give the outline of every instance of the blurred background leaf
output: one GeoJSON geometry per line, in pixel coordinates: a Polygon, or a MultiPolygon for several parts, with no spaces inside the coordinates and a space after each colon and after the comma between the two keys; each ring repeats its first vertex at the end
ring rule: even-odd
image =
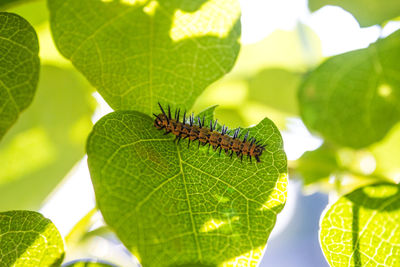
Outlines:
{"type": "Polygon", "coordinates": [[[299,23],[293,31],[277,30],[263,40],[254,44],[243,45],[233,70],[218,81],[209,86],[197,100],[193,109],[199,111],[209,106],[220,105],[215,116],[231,128],[244,127],[256,124],[265,117],[272,119],[280,130],[286,129],[288,117],[298,116],[297,105],[297,91],[304,72],[313,67],[322,60],[321,45],[318,37],[309,27],[299,23]]]}
{"type": "Polygon", "coordinates": [[[377,24],[382,24],[387,21],[394,18],[398,17],[400,13],[400,2],[396,0],[387,0],[383,2],[379,0],[309,0],[309,7],[311,11],[315,11],[326,5],[335,5],[339,6],[352,13],[358,21],[362,27],[371,26],[377,24]]]}
{"type": "Polygon", "coordinates": [[[60,266],[64,256],[64,247],[62,238],[56,227],[50,220],[45,218],[39,213],[31,211],[20,210],[14,211],[0,212],[0,264],[3,266],[60,266]]]}
{"type": "Polygon", "coordinates": [[[23,18],[18,15],[6,12],[0,12],[0,71],[0,140],[8,130],[17,120],[21,112],[27,108],[31,103],[35,93],[38,81],[40,63],[38,54],[39,50],[39,46],[37,36],[35,31],[29,23],[23,18]]]}
{"type": "Polygon", "coordinates": [[[300,84],[302,78],[302,74],[287,70],[278,68],[262,69],[259,73],[249,79],[249,100],[261,103],[277,110],[293,116],[298,116],[297,90],[300,84]]]}
{"type": "Polygon", "coordinates": [[[308,151],[303,154],[302,157],[297,160],[296,165],[296,172],[300,174],[303,179],[304,185],[307,185],[318,182],[323,179],[327,179],[334,172],[339,170],[339,167],[337,159],[336,150],[329,145],[325,143],[317,149],[312,151],[308,151]]]}
{"type": "Polygon", "coordinates": [[[299,92],[299,100],[302,119],[309,129],[316,131],[322,135],[325,139],[340,145],[356,148],[365,147],[382,139],[400,118],[400,81],[397,76],[400,70],[398,62],[400,58],[400,30],[391,35],[372,44],[367,48],[346,53],[330,58],[308,75],[299,92]]]}
{"type": "Polygon", "coordinates": [[[0,167],[2,171],[0,175],[0,210],[21,209],[37,209],[42,202],[85,153],[85,144],[86,138],[92,127],[91,117],[95,106],[94,100],[91,96],[91,91],[89,85],[81,75],[73,70],[50,66],[43,66],[36,96],[28,112],[22,114],[15,126],[6,134],[3,141],[0,145],[0,167]]]}
{"type": "Polygon", "coordinates": [[[82,72],[113,109],[124,109],[137,110],[150,115],[158,108],[156,102],[160,101],[173,107],[182,106],[189,109],[196,99],[207,86],[221,77],[231,69],[239,52],[240,22],[240,8],[237,0],[165,1],[105,1],[91,0],[87,1],[73,0],[66,5],[64,0],[49,0],[49,5],[51,26],[54,39],[60,52],[72,62],[76,68],[82,72]]]}

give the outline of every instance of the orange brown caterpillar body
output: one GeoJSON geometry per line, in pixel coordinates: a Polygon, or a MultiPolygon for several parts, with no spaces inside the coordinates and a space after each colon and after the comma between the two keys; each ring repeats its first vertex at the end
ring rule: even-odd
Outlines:
{"type": "Polygon", "coordinates": [[[265,145],[262,145],[253,138],[248,138],[249,131],[247,132],[242,141],[239,136],[240,129],[239,128],[234,131],[232,136],[230,136],[227,127],[223,126],[221,132],[216,130],[217,125],[217,121],[215,121],[213,126],[212,120],[210,120],[209,128],[206,127],[204,121],[204,115],[202,120],[198,116],[196,124],[194,115],[189,116],[189,122],[186,121],[186,112],[184,113],[182,122],[179,120],[180,110],[175,110],[175,116],[172,118],[170,108],[168,105],[168,115],[159,103],[160,108],[162,112],[158,115],[154,114],[155,118],[154,125],[158,130],[165,129],[165,134],[171,133],[175,135],[178,142],[182,139],[188,138],[188,147],[190,142],[198,140],[199,144],[212,146],[215,151],[219,148],[219,154],[223,149],[227,155],[230,153],[231,158],[234,152],[242,160],[244,155],[248,157],[251,160],[253,156],[257,162],[260,162],[260,157],[265,149],[265,145]]]}

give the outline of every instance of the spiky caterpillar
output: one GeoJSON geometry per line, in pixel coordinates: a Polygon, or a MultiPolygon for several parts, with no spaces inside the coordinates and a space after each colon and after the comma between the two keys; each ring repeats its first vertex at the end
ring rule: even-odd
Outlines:
{"type": "Polygon", "coordinates": [[[248,138],[249,132],[246,133],[242,141],[239,136],[240,128],[234,130],[233,135],[229,136],[228,127],[222,126],[221,132],[217,131],[217,119],[214,123],[210,120],[209,128],[206,127],[204,121],[204,115],[202,120],[197,116],[197,124],[196,124],[194,115],[189,116],[189,122],[186,121],[186,110],[184,113],[182,122],[179,122],[180,110],[175,110],[175,116],[172,118],[170,108],[168,105],[168,114],[165,112],[160,103],[158,103],[162,113],[157,115],[153,113],[155,117],[154,125],[158,130],[165,129],[165,134],[171,133],[175,135],[178,143],[182,139],[188,138],[188,146],[189,148],[190,142],[198,140],[199,144],[212,146],[215,152],[219,147],[219,154],[223,149],[227,155],[230,153],[230,158],[235,153],[242,161],[244,154],[251,160],[253,156],[257,162],[261,162],[260,157],[265,149],[265,145],[260,145],[255,138],[248,138]]]}

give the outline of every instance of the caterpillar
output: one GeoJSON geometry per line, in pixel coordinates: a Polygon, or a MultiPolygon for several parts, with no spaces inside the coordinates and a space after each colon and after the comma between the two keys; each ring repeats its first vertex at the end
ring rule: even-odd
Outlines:
{"type": "Polygon", "coordinates": [[[152,113],[155,117],[154,126],[159,130],[165,129],[165,134],[171,133],[176,136],[177,144],[182,139],[188,138],[188,148],[191,142],[198,140],[198,146],[203,145],[203,146],[207,145],[212,146],[215,152],[219,147],[219,155],[223,149],[228,156],[228,153],[231,159],[234,152],[242,161],[245,154],[251,162],[253,156],[257,162],[261,162],[260,157],[265,149],[266,145],[262,145],[253,137],[249,138],[249,131],[244,136],[242,141],[240,138],[240,128],[234,129],[232,137],[227,127],[222,126],[221,132],[217,130],[217,119],[213,124],[213,120],[210,120],[209,128],[207,128],[204,121],[205,117],[203,116],[202,120],[197,116],[197,123],[193,113],[186,121],[186,110],[184,113],[182,123],[179,119],[180,115],[180,109],[175,110],[175,116],[171,117],[171,110],[168,104],[168,115],[164,110],[160,103],[158,104],[162,113],[158,114],[152,113]]]}

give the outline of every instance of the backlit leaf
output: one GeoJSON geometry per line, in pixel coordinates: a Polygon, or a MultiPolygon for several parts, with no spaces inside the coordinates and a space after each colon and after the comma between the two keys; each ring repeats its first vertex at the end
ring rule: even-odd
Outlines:
{"type": "Polygon", "coordinates": [[[127,1],[71,0],[67,2],[63,0],[49,0],[52,33],[57,46],[61,53],[71,61],[89,80],[113,109],[123,109],[138,110],[150,115],[154,110],[158,110],[157,101],[164,101],[176,106],[190,108],[199,94],[210,84],[221,77],[232,68],[239,50],[240,22],[240,9],[237,0],[183,1],[179,0],[127,1]]]}
{"type": "Polygon", "coordinates": [[[23,18],[15,14],[4,12],[0,12],[0,104],[0,140],[10,127],[15,123],[21,112],[29,106],[35,93],[39,75],[39,68],[40,64],[38,55],[39,49],[38,40],[35,32],[31,25],[23,18]]]}
{"type": "Polygon", "coordinates": [[[342,197],[328,209],[321,222],[320,239],[321,245],[326,258],[331,266],[400,266],[400,189],[399,185],[391,184],[376,184],[358,189],[349,194],[342,197]]]}
{"type": "Polygon", "coordinates": [[[300,89],[299,97],[301,116],[307,127],[318,132],[325,138],[337,144],[357,148],[365,147],[382,139],[387,133],[400,119],[400,81],[399,77],[400,69],[400,30],[387,37],[380,40],[366,48],[332,57],[323,63],[309,75],[300,89]]]}
{"type": "Polygon", "coordinates": [[[265,246],[278,214],[285,204],[287,183],[287,163],[280,134],[275,125],[266,118],[253,128],[249,128],[250,134],[268,146],[261,158],[262,163],[243,161],[215,152],[204,147],[197,149],[197,142],[188,149],[186,139],[177,145],[173,141],[173,136],[164,134],[153,126],[153,119],[143,114],[133,111],[119,111],[107,115],[97,122],[88,140],[87,150],[89,167],[95,191],[98,206],[102,213],[107,224],[114,230],[125,246],[136,255],[144,266],[193,266],[198,263],[202,266],[229,264],[245,260],[255,265],[260,258],[254,259],[265,246]]]}
{"type": "Polygon", "coordinates": [[[63,241],[60,234],[55,226],[50,220],[45,218],[39,213],[31,211],[9,211],[0,213],[0,266],[60,266],[64,256],[64,248],[63,241]]]}

